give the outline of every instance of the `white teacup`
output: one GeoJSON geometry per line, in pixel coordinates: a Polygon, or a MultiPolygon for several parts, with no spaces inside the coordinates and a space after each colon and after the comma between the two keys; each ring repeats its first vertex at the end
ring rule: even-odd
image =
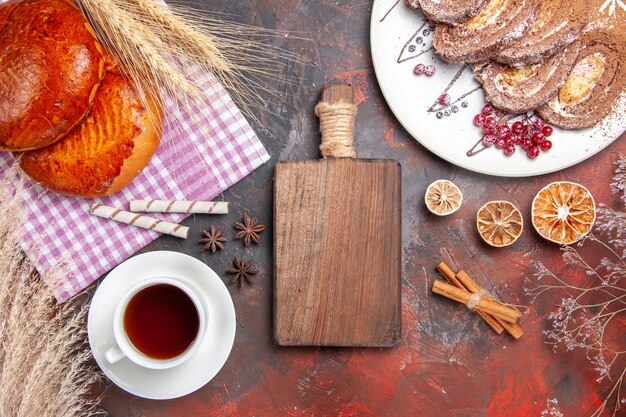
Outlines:
{"type": "Polygon", "coordinates": [[[149,278],[138,283],[132,287],[121,297],[115,310],[113,326],[115,340],[117,344],[106,351],[105,356],[108,362],[112,364],[126,357],[133,362],[143,367],[153,369],[164,369],[173,367],[181,364],[187,360],[196,350],[204,338],[208,313],[203,305],[197,295],[197,291],[190,285],[174,278],[157,277],[159,278],[149,278]],[[168,284],[176,287],[184,292],[194,304],[198,315],[199,326],[198,331],[194,340],[184,352],[177,356],[166,359],[156,359],[148,356],[135,347],[125,331],[124,320],[124,316],[127,307],[131,299],[142,290],[160,284],[168,284]]]}

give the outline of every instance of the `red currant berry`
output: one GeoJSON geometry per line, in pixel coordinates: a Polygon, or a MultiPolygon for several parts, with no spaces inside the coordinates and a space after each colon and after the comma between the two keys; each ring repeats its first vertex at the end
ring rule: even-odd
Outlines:
{"type": "Polygon", "coordinates": [[[496,140],[495,136],[491,135],[485,135],[482,140],[483,145],[484,145],[488,147],[494,144],[496,140]]]}
{"type": "Polygon", "coordinates": [[[495,128],[493,127],[487,126],[486,124],[482,126],[482,130],[483,134],[488,135],[493,135],[495,132],[495,128]]]}
{"type": "Polygon", "coordinates": [[[505,135],[510,133],[510,129],[509,126],[505,125],[500,125],[496,128],[498,129],[498,134],[501,136],[505,136],[505,135]]]}
{"type": "Polygon", "coordinates": [[[544,135],[543,135],[540,133],[537,132],[532,135],[532,142],[535,144],[541,144],[545,139],[544,135]]]}
{"type": "Polygon", "coordinates": [[[520,121],[516,121],[512,126],[512,132],[516,134],[522,134],[524,131],[524,124],[520,121]]]}
{"type": "Polygon", "coordinates": [[[436,68],[432,65],[427,65],[424,70],[424,74],[429,77],[433,76],[436,72],[436,68]]]}
{"type": "Polygon", "coordinates": [[[450,97],[448,93],[441,95],[438,100],[439,103],[444,106],[448,106],[450,103],[450,97]]]}
{"type": "Polygon", "coordinates": [[[527,156],[533,159],[538,157],[540,153],[540,151],[539,147],[535,146],[531,146],[528,150],[527,148],[527,156]]]}
{"type": "Polygon", "coordinates": [[[542,133],[545,137],[549,137],[551,136],[553,132],[553,128],[549,126],[544,126],[542,129],[542,133]]]}
{"type": "Polygon", "coordinates": [[[504,139],[507,143],[511,143],[513,144],[515,143],[514,139],[514,135],[512,135],[511,133],[507,133],[503,135],[501,135],[498,137],[504,139]]]}
{"type": "Polygon", "coordinates": [[[543,151],[547,151],[551,149],[552,147],[552,142],[549,140],[544,140],[540,145],[540,146],[543,151]]]}
{"type": "Polygon", "coordinates": [[[523,140],[523,136],[519,134],[513,134],[512,137],[513,142],[517,145],[517,144],[521,144],[523,140]]]}
{"type": "Polygon", "coordinates": [[[495,118],[493,117],[487,117],[485,121],[485,126],[490,127],[495,129],[497,123],[495,118]]]}
{"type": "Polygon", "coordinates": [[[532,140],[527,138],[524,138],[522,141],[521,146],[526,150],[532,147],[533,145],[532,140]]]}
{"type": "Polygon", "coordinates": [[[482,114],[486,116],[488,116],[492,114],[494,110],[492,106],[488,104],[486,105],[485,105],[482,111],[482,114]]]}
{"type": "Polygon", "coordinates": [[[545,122],[541,119],[537,119],[533,122],[533,126],[537,131],[541,131],[544,126],[545,126],[545,122]]]}
{"type": "Polygon", "coordinates": [[[505,155],[510,156],[514,154],[516,150],[515,146],[513,145],[507,145],[504,149],[504,151],[505,155]]]}
{"type": "Polygon", "coordinates": [[[504,149],[507,145],[506,141],[503,139],[497,139],[495,142],[495,146],[499,149],[504,149]]]}
{"type": "Polygon", "coordinates": [[[420,75],[424,74],[426,68],[424,64],[417,64],[414,69],[414,74],[419,76],[420,75]]]}
{"type": "Polygon", "coordinates": [[[474,118],[474,124],[477,126],[483,126],[485,122],[486,118],[485,116],[481,114],[477,114],[474,118]]]}

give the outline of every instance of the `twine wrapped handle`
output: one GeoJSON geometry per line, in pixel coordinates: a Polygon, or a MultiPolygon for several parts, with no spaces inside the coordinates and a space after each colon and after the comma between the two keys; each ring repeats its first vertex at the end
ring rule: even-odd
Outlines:
{"type": "Polygon", "coordinates": [[[352,158],[356,156],[356,150],[354,146],[354,129],[357,107],[354,103],[354,95],[351,85],[345,83],[325,84],[322,94],[322,98],[315,108],[315,114],[320,118],[320,130],[322,137],[322,142],[320,146],[322,157],[352,158]]]}

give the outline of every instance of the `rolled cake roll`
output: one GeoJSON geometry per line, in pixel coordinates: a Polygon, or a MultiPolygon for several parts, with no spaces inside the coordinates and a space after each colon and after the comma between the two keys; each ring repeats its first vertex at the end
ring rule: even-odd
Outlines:
{"type": "Polygon", "coordinates": [[[514,114],[521,113],[536,109],[550,100],[565,82],[571,70],[580,50],[580,42],[578,41],[569,46],[563,51],[553,56],[541,64],[531,65],[519,68],[512,67],[498,63],[490,63],[479,71],[476,75],[476,79],[482,84],[486,101],[498,108],[514,114]]]}
{"type": "Polygon", "coordinates": [[[456,26],[451,26],[440,24],[436,25],[435,33],[433,39],[433,46],[442,59],[451,63],[473,63],[487,60],[498,54],[502,50],[524,35],[536,19],[539,11],[539,0],[490,0],[488,4],[481,10],[479,14],[467,21],[456,26]]]}
{"type": "Polygon", "coordinates": [[[545,60],[562,51],[567,46],[579,38],[583,25],[583,21],[580,17],[581,7],[568,0],[541,0],[538,18],[525,35],[497,54],[493,59],[506,64],[518,67],[541,63],[545,60]]]}
{"type": "Polygon", "coordinates": [[[429,19],[441,23],[452,25],[456,25],[468,20],[478,14],[485,6],[489,0],[405,0],[406,3],[409,8],[418,9],[429,19]]]}
{"type": "Polygon", "coordinates": [[[594,30],[583,35],[581,50],[567,79],[556,95],[547,103],[538,109],[539,114],[547,121],[557,126],[567,129],[578,129],[593,126],[610,113],[616,100],[623,94],[626,87],[626,73],[624,52],[625,48],[624,40],[614,40],[608,35],[600,30],[594,30]]]}

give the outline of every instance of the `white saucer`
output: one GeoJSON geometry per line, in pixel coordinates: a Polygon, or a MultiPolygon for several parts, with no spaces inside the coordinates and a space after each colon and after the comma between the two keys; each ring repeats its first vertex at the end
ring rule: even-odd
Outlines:
{"type": "Polygon", "coordinates": [[[205,264],[190,256],[180,253],[168,251],[156,251],[139,255],[129,259],[111,271],[98,288],[92,300],[88,317],[88,331],[89,341],[94,358],[104,373],[117,385],[132,394],[149,399],[170,399],[186,395],[202,387],[214,377],[226,362],[234,342],[236,323],[234,306],[227,288],[215,272],[205,264]],[[177,278],[189,282],[199,290],[208,310],[208,323],[204,339],[194,354],[183,364],[169,369],[155,370],[144,368],[125,358],[114,364],[108,363],[104,356],[105,352],[115,344],[113,333],[113,317],[117,302],[127,289],[136,283],[148,277],[164,277],[164,276],[177,278]]]}

